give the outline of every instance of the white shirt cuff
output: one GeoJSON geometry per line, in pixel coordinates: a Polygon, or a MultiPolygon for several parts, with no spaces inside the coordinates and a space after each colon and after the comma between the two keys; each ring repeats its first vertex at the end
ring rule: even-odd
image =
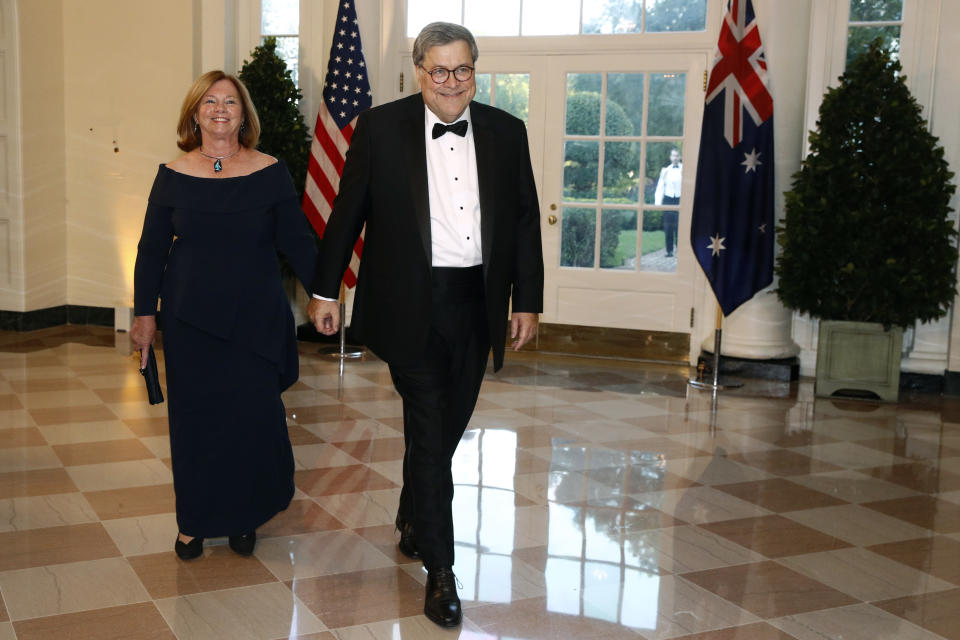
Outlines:
{"type": "Polygon", "coordinates": [[[329,298],[321,296],[317,294],[312,294],[312,298],[327,301],[337,302],[338,300],[334,298],[329,298]]]}

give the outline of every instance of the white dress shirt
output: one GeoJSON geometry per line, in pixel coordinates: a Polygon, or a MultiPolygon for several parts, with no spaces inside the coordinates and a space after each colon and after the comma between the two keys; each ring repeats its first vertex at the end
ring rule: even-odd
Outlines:
{"type": "Polygon", "coordinates": [[[480,204],[474,138],[469,106],[456,121],[465,120],[469,123],[465,137],[449,132],[433,140],[432,133],[434,125],[442,121],[425,106],[425,135],[432,248],[432,267],[468,267],[482,264],[480,229],[480,204]]]}
{"type": "Polygon", "coordinates": [[[662,201],[664,196],[679,198],[681,194],[682,176],[682,162],[675,165],[669,165],[662,168],[655,193],[655,205],[663,205],[662,201]]]}

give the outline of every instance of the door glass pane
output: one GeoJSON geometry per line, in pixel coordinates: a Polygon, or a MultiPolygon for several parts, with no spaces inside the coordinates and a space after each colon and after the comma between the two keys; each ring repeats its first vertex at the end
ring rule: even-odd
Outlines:
{"type": "Polygon", "coordinates": [[[595,74],[567,74],[566,120],[566,133],[572,135],[600,135],[600,120],[602,77],[600,73],[595,74]]]}
{"type": "Polygon", "coordinates": [[[596,227],[596,211],[591,208],[572,208],[564,207],[562,214],[561,247],[561,266],[570,267],[585,267],[592,268],[594,264],[594,254],[596,227]]]}
{"type": "Polygon", "coordinates": [[[606,142],[604,146],[603,199],[604,203],[617,203],[626,204],[638,202],[638,196],[640,180],[639,159],[639,142],[606,142]]]}
{"type": "Polygon", "coordinates": [[[607,75],[607,99],[608,111],[606,129],[607,135],[641,135],[642,129],[644,78],[644,74],[611,73],[607,75]],[[629,134],[617,134],[613,125],[614,121],[610,116],[611,104],[616,104],[632,125],[632,129],[629,134]]]}
{"type": "Polygon", "coordinates": [[[464,0],[464,25],[476,36],[515,36],[519,34],[520,4],[518,0],[464,0]]]}
{"type": "Polygon", "coordinates": [[[646,161],[644,191],[644,204],[663,205],[679,204],[680,200],[682,183],[682,144],[680,140],[668,142],[648,142],[646,149],[646,161]]]}
{"type": "Polygon", "coordinates": [[[407,37],[416,37],[422,28],[428,24],[436,21],[451,22],[460,24],[462,20],[462,0],[407,0],[407,37]]]}
{"type": "Polygon", "coordinates": [[[643,0],[583,0],[583,34],[594,34],[631,33],[642,31],[643,0]]]}
{"type": "Polygon", "coordinates": [[[283,59],[291,73],[291,77],[294,83],[298,85],[299,57],[299,37],[276,37],[277,45],[276,52],[279,57],[283,59]]]}
{"type": "Polygon", "coordinates": [[[574,35],[579,33],[580,7],[579,0],[523,0],[522,35],[574,35]]]}
{"type": "Polygon", "coordinates": [[[299,0],[262,0],[261,9],[261,35],[293,35],[299,33],[299,0]]]}
{"type": "Polygon", "coordinates": [[[529,96],[530,74],[497,74],[495,78],[495,85],[494,106],[504,110],[527,123],[529,110],[529,96]]]}
{"type": "Polygon", "coordinates": [[[603,209],[601,222],[600,267],[607,269],[636,270],[637,232],[637,211],[603,209]]]}
{"type": "Polygon", "coordinates": [[[706,0],[646,0],[645,31],[650,32],[704,31],[706,23],[706,0]]]}
{"type": "Polygon", "coordinates": [[[475,82],[476,88],[475,101],[490,105],[491,105],[491,86],[492,78],[491,74],[485,73],[475,73],[475,82]]]}
{"type": "Polygon", "coordinates": [[[850,22],[871,21],[899,21],[902,17],[903,0],[851,0],[849,18],[850,22]]]}
{"type": "Polygon", "coordinates": [[[676,248],[677,239],[678,211],[644,210],[642,221],[641,252],[641,270],[645,271],[668,272],[675,272],[677,267],[676,248]]]}
{"type": "Polygon", "coordinates": [[[587,141],[572,141],[568,140],[565,144],[564,171],[564,191],[563,195],[565,201],[595,201],[597,197],[599,146],[599,142],[587,141]]]}
{"type": "Polygon", "coordinates": [[[853,26],[848,28],[848,34],[846,60],[847,64],[859,54],[867,50],[870,43],[877,38],[881,39],[883,48],[889,51],[893,59],[898,59],[900,43],[900,26],[893,25],[885,26],[853,26]]]}
{"type": "Polygon", "coordinates": [[[683,136],[683,126],[685,98],[685,73],[662,73],[650,75],[650,94],[648,106],[648,135],[655,136],[683,136]]]}

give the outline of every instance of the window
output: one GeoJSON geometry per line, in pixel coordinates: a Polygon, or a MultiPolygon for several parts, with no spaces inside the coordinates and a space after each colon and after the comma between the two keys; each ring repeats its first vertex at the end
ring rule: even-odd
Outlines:
{"type": "Polygon", "coordinates": [[[528,125],[530,75],[518,73],[476,73],[476,84],[477,90],[475,99],[479,102],[498,107],[522,120],[528,125]]]}
{"type": "Polygon", "coordinates": [[[299,0],[261,0],[261,43],[266,36],[272,36],[276,38],[278,56],[285,61],[294,83],[299,86],[298,74],[299,70],[299,0]]]}
{"type": "Polygon", "coordinates": [[[885,47],[895,59],[899,56],[901,32],[903,21],[903,0],[851,0],[850,4],[846,59],[848,63],[868,47],[869,43],[879,37],[885,47]]]}
{"type": "Polygon", "coordinates": [[[477,36],[517,36],[603,34],[653,32],[705,31],[707,0],[407,0],[407,35],[414,38],[423,26],[433,21],[445,21],[463,24],[477,36]]]}

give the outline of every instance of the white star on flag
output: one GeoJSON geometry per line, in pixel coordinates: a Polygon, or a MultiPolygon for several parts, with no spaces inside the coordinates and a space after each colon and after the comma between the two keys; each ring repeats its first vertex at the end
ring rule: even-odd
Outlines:
{"type": "Polygon", "coordinates": [[[711,243],[706,247],[711,250],[713,256],[718,256],[722,250],[724,250],[727,248],[723,245],[725,238],[720,238],[718,233],[717,235],[711,237],[711,243]]]}
{"type": "Polygon", "coordinates": [[[751,152],[744,154],[745,160],[740,164],[746,167],[745,173],[752,171],[756,172],[757,166],[763,164],[759,159],[760,154],[754,147],[751,152]]]}

